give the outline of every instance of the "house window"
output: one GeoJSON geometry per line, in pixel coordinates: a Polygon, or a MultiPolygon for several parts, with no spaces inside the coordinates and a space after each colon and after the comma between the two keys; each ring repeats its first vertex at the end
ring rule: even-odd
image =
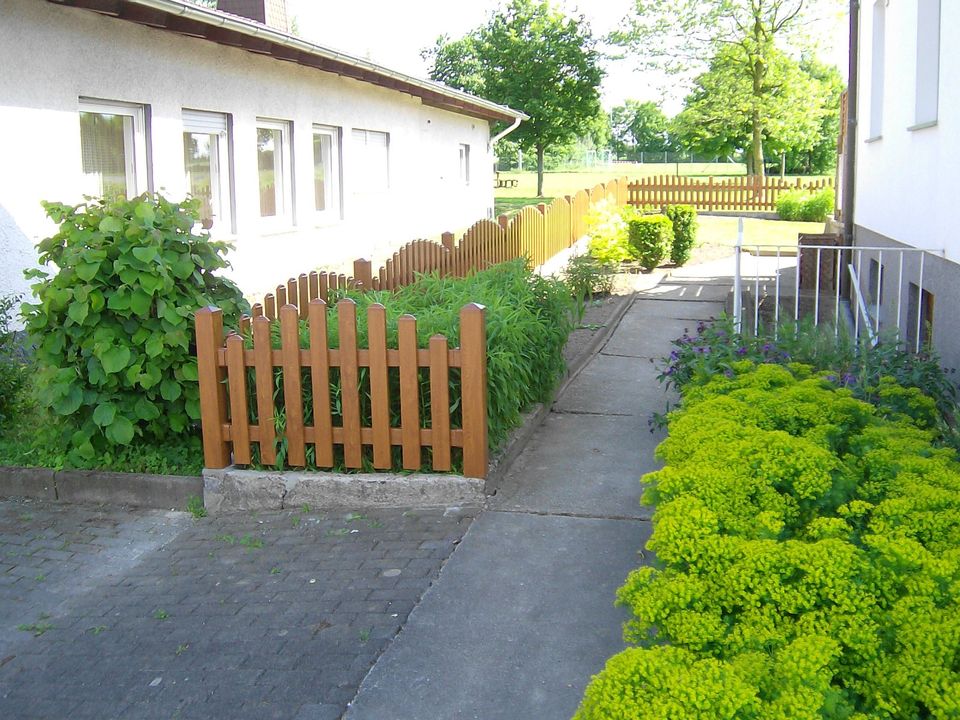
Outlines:
{"type": "Polygon", "coordinates": [[[292,222],[293,215],[292,200],[292,186],[291,127],[289,122],[263,119],[257,118],[257,149],[260,215],[263,219],[292,222]]]}
{"type": "Polygon", "coordinates": [[[469,184],[470,178],[470,146],[467,144],[460,144],[459,149],[459,178],[461,183],[465,184],[469,184]]]}
{"type": "Polygon", "coordinates": [[[340,172],[339,168],[340,150],[340,132],[338,128],[314,125],[313,130],[313,145],[314,167],[315,211],[323,217],[340,219],[340,172]]]}
{"type": "Polygon", "coordinates": [[[884,85],[885,26],[885,11],[887,0],[875,0],[873,8],[873,26],[871,68],[870,103],[870,139],[881,137],[882,132],[882,120],[884,85]]]}
{"type": "Polygon", "coordinates": [[[182,114],[183,125],[184,165],[188,192],[200,201],[200,219],[204,229],[225,233],[233,232],[233,216],[231,208],[231,179],[229,154],[230,150],[228,117],[224,114],[184,109],[182,114]]]}
{"type": "Polygon", "coordinates": [[[938,97],[940,46],[940,0],[918,0],[916,71],[915,125],[928,125],[936,122],[938,114],[938,97]]]}
{"type": "Polygon", "coordinates": [[[352,160],[355,165],[355,170],[359,185],[364,191],[386,191],[389,187],[389,134],[385,132],[374,131],[361,129],[353,129],[352,133],[354,149],[352,160]]]}
{"type": "Polygon", "coordinates": [[[918,351],[932,342],[932,327],[934,307],[934,295],[927,290],[921,290],[917,284],[910,283],[908,294],[907,336],[906,341],[907,347],[918,351]]]}
{"type": "Polygon", "coordinates": [[[79,111],[84,194],[100,197],[115,196],[132,197],[148,190],[146,119],[144,106],[80,98],[79,111]]]}

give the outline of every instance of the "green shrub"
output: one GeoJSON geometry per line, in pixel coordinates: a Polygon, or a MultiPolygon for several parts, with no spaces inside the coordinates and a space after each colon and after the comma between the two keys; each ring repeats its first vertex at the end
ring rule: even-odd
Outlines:
{"type": "Polygon", "coordinates": [[[633,252],[629,242],[627,224],[630,219],[637,216],[637,211],[629,206],[619,208],[605,200],[591,209],[586,218],[588,240],[588,253],[599,262],[605,264],[616,264],[633,259],[633,252]]]}
{"type": "Polygon", "coordinates": [[[20,298],[14,295],[0,296],[0,425],[15,415],[23,400],[29,377],[28,369],[22,357],[22,352],[15,333],[10,329],[14,311],[18,306],[20,298]]]}
{"type": "Polygon", "coordinates": [[[825,188],[813,194],[799,189],[781,194],[778,198],[776,204],[778,216],[781,220],[794,221],[823,222],[833,212],[835,199],[833,188],[825,188]]]}
{"type": "Polygon", "coordinates": [[[138,438],[149,441],[177,436],[199,419],[199,394],[192,332],[194,310],[211,303],[222,308],[229,324],[248,308],[236,285],[214,273],[228,266],[223,257],[229,246],[192,232],[197,219],[198,200],[175,204],[160,196],[146,194],[136,198],[93,200],[75,207],[45,202],[46,214],[60,226],[57,234],[40,242],[40,262],[55,264],[56,271],[29,270],[26,275],[39,281],[32,286],[38,303],[24,305],[27,331],[36,347],[40,403],[66,419],[73,431],[67,440],[77,462],[88,461],[108,447],[128,445],[138,438]]]}
{"type": "Polygon", "coordinates": [[[650,548],[657,564],[635,570],[618,593],[618,602],[632,611],[624,636],[633,647],[612,658],[588,686],[577,720],[619,720],[635,717],[692,720],[711,718],[866,720],[949,719],[960,713],[960,471],[954,450],[931,446],[934,433],[903,413],[893,418],[807,366],[757,365],[734,361],[729,373],[686,388],[680,408],[670,415],[669,438],[657,449],[666,466],[646,476],[645,502],[656,504],[650,548]]]}
{"type": "Polygon", "coordinates": [[[613,264],[601,262],[591,255],[579,255],[571,258],[564,271],[564,278],[573,296],[581,306],[585,299],[592,298],[597,295],[610,293],[613,289],[613,282],[617,267],[613,264]]]}
{"type": "MultiPolygon", "coordinates": [[[[511,430],[522,422],[521,413],[532,404],[547,400],[566,368],[562,351],[571,328],[572,303],[568,287],[563,282],[535,275],[521,259],[502,263],[464,278],[425,275],[394,292],[348,292],[343,294],[357,304],[358,346],[365,347],[368,339],[367,310],[374,303],[385,305],[388,346],[397,347],[397,321],[402,314],[416,316],[418,347],[427,348],[431,337],[438,334],[447,337],[451,348],[459,345],[459,313],[463,306],[474,301],[486,307],[488,404],[488,436],[491,449],[499,448],[511,430]]],[[[430,411],[429,370],[419,372],[422,427],[429,427],[430,411]]],[[[461,420],[459,372],[453,369],[450,386],[451,423],[456,427],[461,420]]],[[[400,415],[399,373],[392,370],[389,376],[390,414],[395,425],[400,415]]],[[[371,425],[368,372],[361,370],[361,423],[371,425]]],[[[341,424],[339,375],[334,371],[331,377],[333,425],[341,424]]],[[[336,305],[329,310],[328,341],[330,348],[339,348],[336,305]]],[[[312,387],[305,374],[303,388],[307,424],[312,423],[312,387]]],[[[301,322],[300,336],[302,347],[309,347],[308,326],[301,322]]],[[[273,347],[279,347],[279,322],[271,323],[273,347]]],[[[307,467],[315,467],[314,446],[307,446],[307,467]]],[[[286,462],[282,444],[277,455],[280,467],[286,462]]],[[[276,369],[275,387],[281,387],[281,369],[276,369]]],[[[372,459],[369,448],[365,448],[364,463],[372,459]]],[[[454,466],[460,461],[459,453],[454,451],[454,466]]],[[[424,458],[424,468],[429,467],[429,457],[424,458]]],[[[396,467],[403,467],[397,454],[396,467]]]]}
{"type": "Polygon", "coordinates": [[[665,208],[665,214],[671,220],[673,232],[673,240],[670,251],[670,262],[677,266],[683,266],[690,258],[691,252],[695,244],[697,227],[695,207],[688,205],[672,205],[665,208]]]}
{"type": "Polygon", "coordinates": [[[673,226],[667,215],[657,214],[644,216],[632,219],[628,223],[628,234],[630,245],[642,268],[649,271],[659,266],[668,253],[673,241],[673,226]]]}

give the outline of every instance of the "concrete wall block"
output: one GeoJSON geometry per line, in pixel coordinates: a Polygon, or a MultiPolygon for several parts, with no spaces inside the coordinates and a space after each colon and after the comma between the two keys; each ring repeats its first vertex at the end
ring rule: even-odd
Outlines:
{"type": "Polygon", "coordinates": [[[0,497],[26,497],[53,500],[57,500],[54,478],[54,471],[42,468],[0,467],[0,497]]]}

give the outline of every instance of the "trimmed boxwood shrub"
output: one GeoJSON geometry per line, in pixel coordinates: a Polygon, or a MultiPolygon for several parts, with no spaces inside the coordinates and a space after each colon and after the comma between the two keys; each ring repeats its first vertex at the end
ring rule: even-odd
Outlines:
{"type": "Polygon", "coordinates": [[[665,208],[665,214],[671,220],[673,232],[673,240],[670,250],[670,262],[677,266],[681,266],[688,262],[695,243],[697,227],[696,218],[697,214],[695,208],[689,205],[673,205],[665,208]]]}
{"type": "Polygon", "coordinates": [[[78,206],[44,203],[48,216],[59,225],[59,232],[39,243],[40,263],[56,266],[54,270],[32,270],[25,273],[37,281],[32,287],[38,302],[23,305],[29,339],[36,345],[37,382],[41,404],[65,420],[64,446],[70,447],[78,465],[107,448],[130,445],[136,439],[161,440],[182,434],[199,419],[199,392],[192,330],[194,311],[205,305],[222,307],[228,325],[249,308],[236,285],[215,273],[229,266],[224,257],[229,246],[193,229],[197,223],[199,200],[173,203],[158,195],[145,194],[132,199],[92,199],[78,206]]]}
{"type": "Polygon", "coordinates": [[[656,506],[650,548],[658,564],[633,571],[618,594],[618,602],[632,611],[624,636],[633,647],[614,657],[590,683],[576,718],[582,720],[742,718],[752,720],[943,720],[960,716],[960,491],[960,465],[953,450],[934,447],[935,433],[903,414],[890,418],[807,366],[756,365],[743,360],[705,384],[690,386],[670,420],[670,435],[657,450],[666,467],[646,476],[645,501],[656,506]]]}
{"type": "Polygon", "coordinates": [[[673,242],[673,224],[668,216],[661,214],[654,214],[631,219],[628,223],[628,236],[630,245],[642,268],[649,271],[659,266],[669,252],[673,242]]]}

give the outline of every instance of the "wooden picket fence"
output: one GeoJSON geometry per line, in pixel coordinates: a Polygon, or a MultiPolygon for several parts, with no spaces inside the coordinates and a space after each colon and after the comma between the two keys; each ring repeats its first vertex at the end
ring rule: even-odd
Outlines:
{"type": "Polygon", "coordinates": [[[628,179],[620,178],[545,204],[525,206],[512,217],[500,215],[496,222],[484,219],[476,222],[457,240],[453,233],[443,232],[440,243],[423,239],[414,240],[401,247],[376,272],[369,261],[361,259],[354,262],[352,275],[329,272],[311,271],[290,279],[265,296],[263,302],[253,306],[253,315],[277,319],[279,308],[286,304],[295,305],[303,318],[310,301],[316,299],[329,300],[335,292],[349,289],[366,290],[394,290],[413,283],[418,275],[436,272],[442,276],[460,277],[515,258],[528,257],[535,267],[541,266],[557,254],[570,247],[586,233],[586,217],[594,204],[604,201],[621,206],[628,202],[628,179]]]}
{"type": "Polygon", "coordinates": [[[261,464],[276,464],[278,443],[285,440],[286,464],[295,467],[307,466],[307,447],[313,445],[315,466],[328,469],[341,460],[345,468],[358,469],[364,467],[364,446],[372,447],[372,467],[385,470],[393,466],[393,447],[401,448],[403,469],[420,470],[423,460],[422,448],[430,447],[433,470],[446,472],[452,468],[451,448],[462,448],[464,475],[485,478],[488,462],[485,310],[473,303],[460,311],[460,348],[449,348],[446,337],[432,336],[427,350],[417,348],[416,318],[408,315],[398,319],[398,348],[387,348],[385,306],[375,303],[368,308],[368,348],[357,347],[356,303],[346,298],[337,303],[338,348],[328,346],[328,305],[319,298],[307,303],[308,348],[301,348],[299,308],[289,303],[282,306],[279,313],[280,348],[272,348],[270,319],[262,315],[253,318],[243,332],[224,335],[221,310],[210,306],[196,312],[197,348],[205,467],[212,468],[251,464],[253,443],[257,445],[261,464]],[[450,398],[451,367],[459,369],[461,427],[451,427],[450,398]],[[392,425],[390,377],[392,367],[399,370],[399,426],[392,425]],[[420,370],[426,368],[429,376],[429,418],[420,418],[421,396],[420,370]],[[334,371],[339,379],[338,412],[331,394],[331,378],[334,371]],[[273,399],[278,370],[283,391],[282,408],[273,399]],[[369,396],[369,425],[363,425],[361,397],[369,396]],[[309,409],[304,404],[304,382],[311,391],[309,409]],[[282,439],[276,425],[279,412],[283,415],[282,439]],[[305,424],[307,409],[313,424],[305,424]],[[245,337],[252,340],[252,348],[247,348],[245,337]],[[310,370],[307,382],[303,370],[310,370]]]}
{"type": "Polygon", "coordinates": [[[524,207],[512,217],[478,221],[457,241],[451,233],[443,233],[441,243],[417,239],[400,248],[376,273],[368,260],[356,260],[351,274],[312,271],[290,279],[252,307],[252,315],[241,317],[238,330],[225,336],[221,310],[207,307],[196,312],[196,335],[205,467],[213,469],[252,463],[255,445],[261,464],[275,465],[282,442],[287,466],[305,467],[310,446],[316,467],[363,468],[365,457],[375,469],[391,469],[394,448],[400,448],[403,469],[421,469],[424,448],[430,448],[431,467],[439,472],[452,468],[452,449],[461,448],[464,475],[485,478],[488,458],[485,315],[482,306],[468,304],[460,313],[460,348],[450,348],[442,335],[430,339],[429,349],[417,348],[415,317],[405,315],[398,322],[398,348],[387,348],[385,307],[374,303],[368,310],[368,348],[357,347],[356,305],[348,298],[337,302],[338,347],[330,348],[327,339],[327,305],[339,290],[394,290],[414,282],[418,274],[437,272],[444,276],[461,277],[505,261],[526,256],[538,267],[586,233],[586,214],[601,200],[622,206],[628,201],[626,177],[542,205],[524,207]],[[450,400],[451,369],[459,370],[460,426],[451,425],[450,400]],[[390,376],[399,373],[399,425],[391,426],[390,376]],[[429,375],[429,418],[420,418],[422,369],[429,375]],[[300,322],[306,322],[309,347],[300,348],[300,322]],[[280,348],[271,347],[271,333],[279,319],[280,348]],[[331,397],[330,380],[334,372],[339,379],[339,397],[331,397]],[[370,425],[362,424],[361,407],[370,407],[370,425]],[[274,402],[274,388],[282,386],[282,406],[274,402]]]}
{"type": "Polygon", "coordinates": [[[634,207],[688,204],[702,211],[726,211],[775,212],[777,199],[785,192],[801,189],[815,192],[821,189],[834,187],[832,178],[805,181],[801,178],[790,180],[773,177],[746,176],[720,179],[710,177],[705,180],[697,178],[670,176],[665,175],[637,180],[628,184],[628,203],[634,207]]]}

